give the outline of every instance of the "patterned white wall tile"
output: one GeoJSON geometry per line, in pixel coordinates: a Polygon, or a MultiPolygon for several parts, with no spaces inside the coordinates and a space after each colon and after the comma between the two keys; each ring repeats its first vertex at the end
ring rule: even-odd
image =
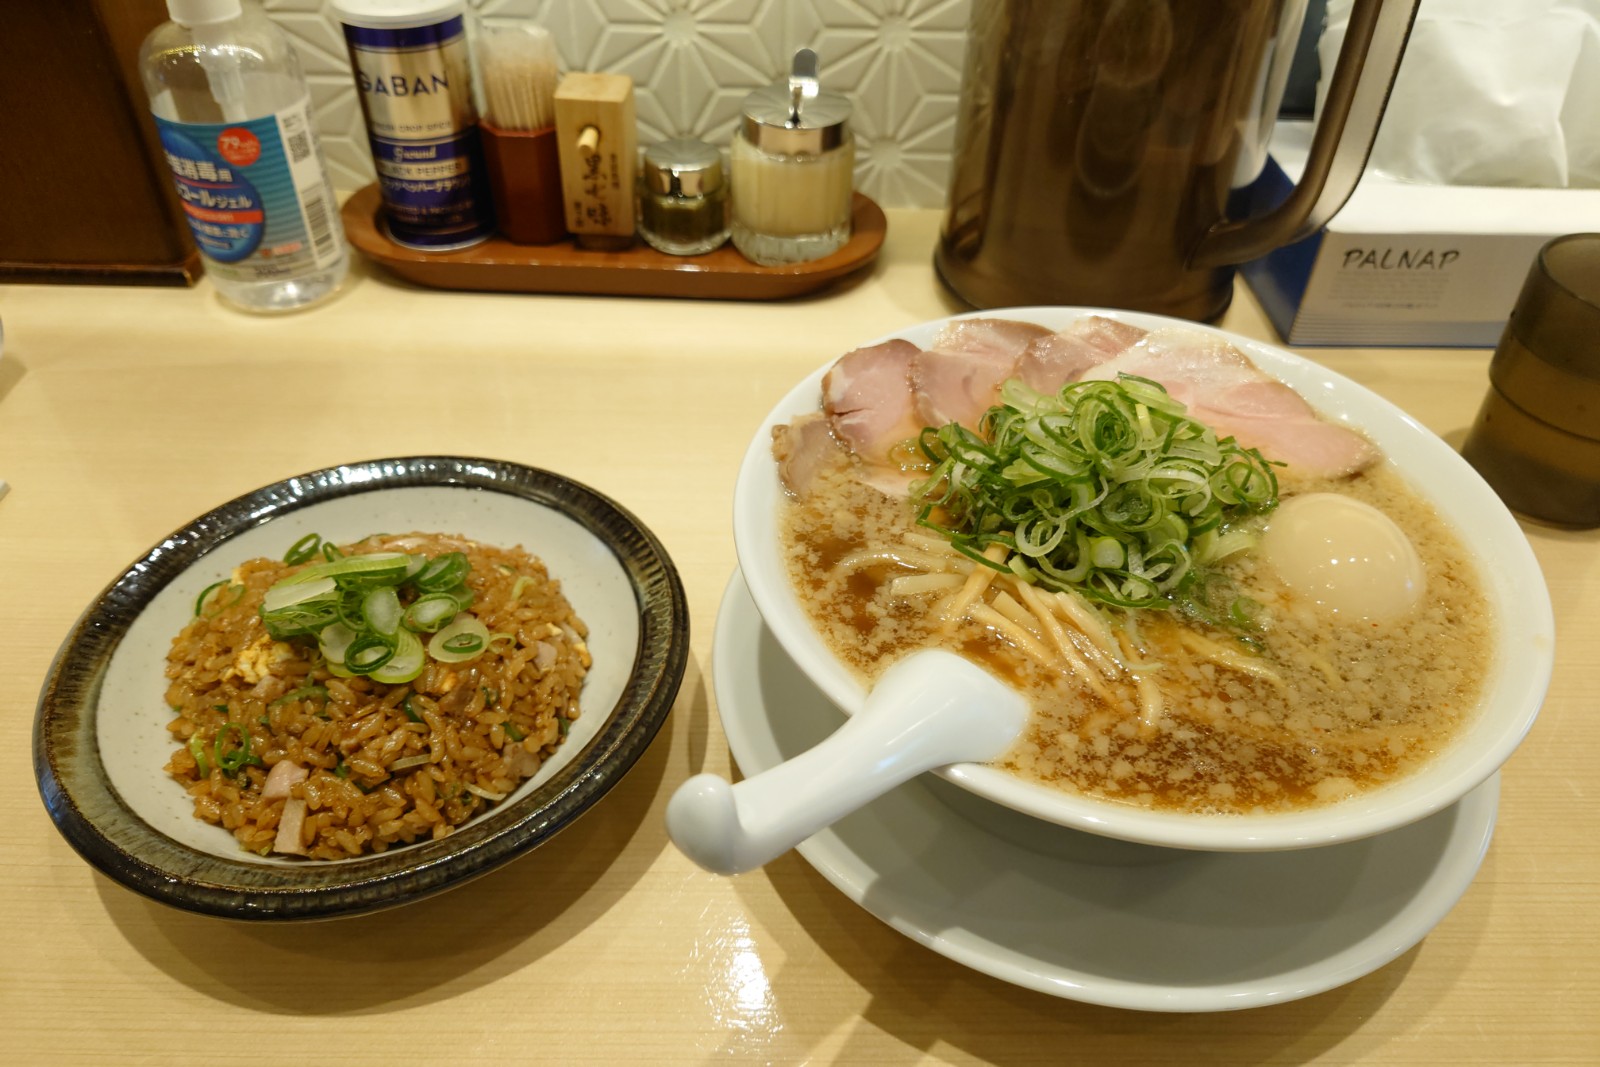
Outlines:
{"type": "MultiPolygon", "coordinates": [[[[809,46],[818,53],[824,86],[846,93],[854,101],[858,187],[886,207],[942,207],[949,173],[969,0],[470,0],[483,24],[494,26],[528,18],[551,31],[566,69],[626,72],[635,80],[641,144],[682,135],[727,144],[746,92],[784,76],[794,50],[809,46]]],[[[373,180],[372,163],[342,35],[326,0],[265,0],[266,11],[293,37],[310,81],[318,125],[336,185],[353,189],[373,180]]]]}

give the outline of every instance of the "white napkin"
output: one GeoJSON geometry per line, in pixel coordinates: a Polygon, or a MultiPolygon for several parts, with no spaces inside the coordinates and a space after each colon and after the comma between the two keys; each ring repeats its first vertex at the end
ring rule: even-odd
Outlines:
{"type": "MultiPolygon", "coordinates": [[[[1368,167],[1391,177],[1432,184],[1561,188],[1600,187],[1600,0],[1422,0],[1368,167]]],[[[1327,24],[1317,46],[1324,76],[1317,95],[1319,110],[1345,32],[1352,0],[1329,0],[1327,24]]]]}

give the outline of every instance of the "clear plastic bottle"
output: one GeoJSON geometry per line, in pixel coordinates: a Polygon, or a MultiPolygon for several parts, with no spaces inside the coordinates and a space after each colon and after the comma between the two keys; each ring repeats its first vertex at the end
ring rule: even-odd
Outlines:
{"type": "Polygon", "coordinates": [[[246,310],[265,312],[296,310],[331,296],[345,279],[349,254],[311,116],[309,91],[298,58],[287,36],[249,0],[166,0],[172,20],[154,29],[142,45],[140,68],[168,164],[212,282],[222,298],[246,310]]]}

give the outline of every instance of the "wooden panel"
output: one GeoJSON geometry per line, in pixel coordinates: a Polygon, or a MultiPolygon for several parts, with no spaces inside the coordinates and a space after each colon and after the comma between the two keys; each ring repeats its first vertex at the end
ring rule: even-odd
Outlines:
{"type": "Polygon", "coordinates": [[[162,284],[189,284],[199,276],[199,257],[173,202],[169,179],[159,159],[136,68],[139,45],[146,33],[166,18],[164,0],[20,0],[7,6],[6,62],[0,65],[0,242],[0,278],[11,281],[162,284]]]}

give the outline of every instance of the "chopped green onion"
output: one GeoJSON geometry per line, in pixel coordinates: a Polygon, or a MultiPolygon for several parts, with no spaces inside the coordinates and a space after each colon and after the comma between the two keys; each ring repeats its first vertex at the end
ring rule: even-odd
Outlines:
{"type": "Polygon", "coordinates": [[[200,617],[202,613],[203,605],[212,592],[228,583],[225,579],[213,583],[202,590],[195,601],[193,612],[193,617],[200,617]]]}
{"type": "Polygon", "coordinates": [[[519,743],[525,739],[526,735],[514,724],[508,721],[502,725],[506,734],[513,742],[519,743]]]}
{"type": "Polygon", "coordinates": [[[470,567],[464,553],[457,551],[439,555],[431,560],[411,578],[411,583],[422,593],[446,591],[463,581],[470,567]]]}
{"type": "Polygon", "coordinates": [[[489,686],[482,686],[481,689],[484,694],[486,707],[493,707],[498,699],[498,695],[497,690],[489,686]]]}
{"type": "Polygon", "coordinates": [[[349,647],[360,636],[354,630],[342,623],[336,622],[323,628],[319,634],[319,649],[330,666],[343,667],[349,647]]]}
{"type": "Polygon", "coordinates": [[[204,779],[209,777],[210,767],[206,757],[203,743],[198,735],[192,735],[188,743],[188,748],[195,761],[199,778],[204,779]]]}
{"type": "Polygon", "coordinates": [[[487,628],[474,616],[463,613],[429,640],[427,650],[434,659],[448,663],[464,662],[479,656],[487,646],[489,635],[487,628]]]}
{"type": "Polygon", "coordinates": [[[397,645],[380,635],[373,633],[365,633],[358,636],[345,650],[344,668],[357,675],[368,675],[389,663],[395,657],[397,645]]]}
{"type": "MultiPolygon", "coordinates": [[[[263,599],[260,615],[269,634],[276,638],[314,637],[329,671],[340,678],[366,675],[384,684],[401,684],[420,675],[429,657],[446,662],[463,662],[480,654],[492,641],[483,623],[463,614],[475,596],[465,581],[472,568],[464,552],[447,552],[433,558],[396,551],[344,554],[328,542],[320,543],[326,562],[310,564],[272,585],[263,599]],[[420,633],[436,637],[424,646],[420,633]]],[[[313,553],[312,541],[304,537],[291,551],[313,553]]],[[[197,604],[197,611],[211,593],[209,589],[197,604]]],[[[514,640],[509,633],[494,637],[514,640]]]]}
{"type": "Polygon", "coordinates": [[[269,635],[276,639],[284,639],[300,636],[317,634],[330,623],[338,620],[338,614],[333,605],[321,603],[315,605],[293,609],[263,620],[269,635]]]}
{"type": "Polygon", "coordinates": [[[283,558],[283,562],[290,565],[298,565],[306,562],[316,555],[322,544],[322,539],[318,533],[310,533],[301,538],[292,545],[283,558]]]}
{"type": "Polygon", "coordinates": [[[322,565],[326,572],[332,574],[343,588],[365,588],[375,584],[396,585],[404,581],[410,564],[410,557],[402,553],[373,553],[359,556],[350,556],[336,562],[322,565]]]}
{"type": "Polygon", "coordinates": [[[464,788],[469,792],[492,803],[503,800],[509,794],[494,792],[480,787],[473,783],[465,783],[464,788]]]}
{"type": "Polygon", "coordinates": [[[406,627],[414,631],[432,633],[449,623],[461,609],[456,599],[448,593],[435,593],[423,596],[415,601],[406,609],[403,620],[406,627]]]}
{"type": "Polygon", "coordinates": [[[423,719],[412,706],[412,702],[415,694],[408,693],[404,699],[401,706],[404,713],[411,722],[420,724],[424,722],[423,719]]]}
{"type": "Polygon", "coordinates": [[[333,602],[333,608],[338,620],[354,631],[361,632],[367,629],[367,623],[363,611],[363,604],[365,597],[363,589],[342,589],[333,602]]]}
{"type": "Polygon", "coordinates": [[[399,631],[402,615],[402,609],[398,595],[393,587],[379,586],[366,593],[362,603],[362,615],[367,625],[375,632],[382,636],[392,638],[399,631]]]}
{"type": "Polygon", "coordinates": [[[369,676],[375,681],[385,684],[399,684],[411,681],[421,674],[426,664],[426,651],[420,639],[410,631],[402,629],[398,631],[392,654],[388,661],[369,672],[369,676]]]}
{"type": "Polygon", "coordinates": [[[528,585],[533,583],[534,579],[525,575],[519,576],[513,586],[511,593],[511,599],[515,601],[519,600],[523,591],[528,585]]]}
{"type": "Polygon", "coordinates": [[[328,691],[325,687],[314,685],[308,685],[294,689],[271,701],[268,706],[272,707],[298,700],[303,700],[308,697],[318,697],[326,701],[329,695],[328,691]]]}
{"type": "Polygon", "coordinates": [[[290,610],[263,621],[270,636],[280,639],[317,634],[330,623],[339,620],[335,605],[320,603],[315,605],[290,610]]]}
{"type": "Polygon", "coordinates": [[[213,754],[217,765],[229,778],[234,777],[247,764],[261,765],[263,760],[251,753],[251,736],[241,725],[231,722],[225,722],[219,727],[214,739],[213,754]],[[236,734],[239,739],[237,746],[225,751],[225,742],[230,732],[236,734]]]}
{"type": "Polygon", "coordinates": [[[349,769],[341,759],[337,762],[334,770],[334,774],[341,779],[348,779],[349,775],[349,769]]]}
{"type": "Polygon", "coordinates": [[[563,739],[567,736],[571,729],[572,723],[569,719],[562,717],[557,720],[558,724],[558,733],[563,739]]]}
{"type": "Polygon", "coordinates": [[[1092,537],[1089,542],[1089,555],[1092,566],[1103,569],[1115,569],[1124,566],[1126,555],[1123,544],[1115,537],[1092,537]]]}
{"type": "Polygon", "coordinates": [[[1262,606],[1251,598],[1240,593],[1234,581],[1220,571],[1207,570],[1186,589],[1184,597],[1175,605],[1186,615],[1213,626],[1230,627],[1243,632],[1259,628],[1257,616],[1262,606]]]}
{"type": "Polygon", "coordinates": [[[393,582],[402,581],[412,558],[402,552],[380,552],[346,556],[326,562],[312,565],[282,580],[278,584],[305,582],[324,577],[340,579],[341,586],[347,586],[354,580],[393,582]]]}
{"type": "Polygon", "coordinates": [[[1225,534],[1221,534],[1215,528],[1204,531],[1196,540],[1195,559],[1204,566],[1220,562],[1242,551],[1253,549],[1259,541],[1259,532],[1249,529],[1234,529],[1225,534]]]}
{"type": "Polygon", "coordinates": [[[1234,545],[1237,526],[1277,506],[1277,481],[1270,461],[1186,415],[1186,408],[1154,381],[1122,374],[1117,381],[1072,381],[1053,395],[1043,395],[1014,379],[1001,386],[1001,403],[985,413],[979,434],[957,424],[923,430],[919,446],[934,466],[931,476],[912,488],[919,524],[945,535],[954,548],[983,566],[1014,572],[1020,579],[1046,588],[1074,590],[1094,601],[1124,608],[1170,608],[1183,605],[1221,544],[1234,545]],[[998,564],[984,553],[999,544],[1010,558],[998,564]]]}
{"type": "Polygon", "coordinates": [[[210,617],[215,615],[236,603],[244,594],[244,585],[225,579],[211,584],[201,591],[195,602],[194,609],[194,617],[201,617],[203,613],[210,617]],[[232,596],[224,602],[214,604],[210,612],[203,612],[205,604],[215,590],[224,587],[226,592],[231,592],[232,596]]]}
{"type": "Polygon", "coordinates": [[[267,591],[263,598],[261,609],[263,616],[280,614],[292,607],[303,605],[310,601],[324,599],[336,590],[336,581],[330,577],[322,577],[307,581],[286,585],[277,583],[267,591]]]}
{"type": "Polygon", "coordinates": [[[391,774],[416,767],[425,765],[431,762],[431,756],[426,753],[397,759],[389,765],[388,770],[391,774]]]}

